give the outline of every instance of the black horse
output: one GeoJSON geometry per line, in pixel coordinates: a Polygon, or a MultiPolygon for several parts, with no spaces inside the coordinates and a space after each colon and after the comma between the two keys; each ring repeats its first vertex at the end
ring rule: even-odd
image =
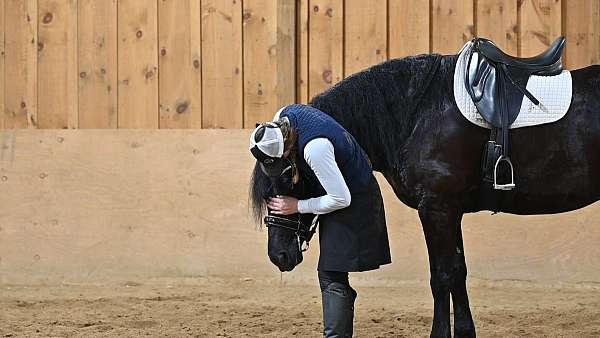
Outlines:
{"type": "MultiPolygon", "coordinates": [[[[450,295],[454,309],[454,336],[459,337],[475,337],[475,329],[470,310],[466,286],[467,269],[464,255],[461,222],[463,214],[490,209],[481,200],[482,183],[481,160],[483,145],[489,140],[489,131],[467,121],[460,113],[453,96],[453,76],[457,55],[440,56],[433,54],[390,60],[349,77],[313,99],[310,104],[333,117],[353,135],[369,156],[374,170],[381,172],[392,187],[397,197],[408,206],[418,210],[428,249],[434,309],[431,337],[450,337],[450,295]]],[[[556,123],[511,130],[511,155],[515,170],[516,190],[498,193],[498,211],[522,215],[561,213],[583,207],[600,199],[600,65],[572,71],[573,87],[572,103],[566,116],[556,123]]],[[[269,257],[285,252],[290,262],[281,270],[287,270],[301,260],[296,237],[285,229],[270,227],[269,232],[269,257]]],[[[265,200],[279,183],[262,177],[261,171],[255,168],[250,194],[252,205],[258,220],[265,209],[265,200]]],[[[302,197],[298,190],[295,195],[302,197]]]]}

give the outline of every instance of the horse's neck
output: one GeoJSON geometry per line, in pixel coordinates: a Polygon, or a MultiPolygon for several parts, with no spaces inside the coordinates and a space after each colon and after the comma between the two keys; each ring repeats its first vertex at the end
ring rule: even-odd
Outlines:
{"type": "Polygon", "coordinates": [[[330,115],[344,126],[357,140],[372,161],[375,170],[381,171],[398,164],[400,151],[419,120],[426,117],[430,106],[452,98],[452,83],[454,68],[457,56],[451,55],[442,57],[428,86],[424,93],[418,97],[411,97],[409,93],[415,92],[415,86],[411,84],[411,79],[424,75],[412,73],[415,68],[406,66],[402,63],[411,63],[410,59],[394,60],[380,66],[374,66],[375,71],[362,72],[344,80],[340,85],[335,87],[316,98],[317,107],[330,115]]]}

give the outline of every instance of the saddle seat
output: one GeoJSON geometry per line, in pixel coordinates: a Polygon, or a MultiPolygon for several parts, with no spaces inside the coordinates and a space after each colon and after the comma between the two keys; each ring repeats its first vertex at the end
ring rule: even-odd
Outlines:
{"type": "Polygon", "coordinates": [[[534,57],[521,58],[509,55],[504,52],[499,48],[490,40],[482,38],[478,38],[479,52],[487,58],[495,62],[504,64],[510,67],[518,68],[529,72],[533,75],[546,76],[553,76],[561,73],[563,69],[561,60],[566,41],[565,37],[558,37],[546,51],[534,57]]]}

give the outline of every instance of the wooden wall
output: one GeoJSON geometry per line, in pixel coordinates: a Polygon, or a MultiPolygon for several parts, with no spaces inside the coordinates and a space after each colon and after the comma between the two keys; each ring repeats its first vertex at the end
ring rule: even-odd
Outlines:
{"type": "MultiPolygon", "coordinates": [[[[247,205],[248,181],[255,161],[247,150],[248,130],[0,130],[0,285],[62,285],[74,283],[110,284],[136,281],[144,284],[158,278],[226,277],[264,279],[316,283],[316,264],[319,254],[318,235],[314,238],[302,264],[291,273],[282,275],[267,257],[267,231],[257,231],[247,205]]],[[[577,287],[597,289],[600,284],[598,265],[600,258],[600,202],[581,210],[558,215],[521,216],[483,212],[465,215],[462,224],[470,284],[478,280],[515,281],[529,285],[533,281],[539,285],[576,283],[577,287]]],[[[407,207],[396,198],[391,186],[377,173],[384,200],[393,263],[364,276],[354,276],[369,285],[389,285],[393,283],[421,280],[425,286],[429,276],[427,251],[417,211],[407,207]]],[[[8,289],[2,288],[3,295],[10,294],[8,289]]],[[[7,312],[0,308],[0,319],[7,312]]]]}
{"type": "Polygon", "coordinates": [[[537,54],[561,34],[568,37],[566,61],[570,69],[600,62],[600,0],[207,0],[0,0],[0,128],[251,128],[256,122],[270,119],[279,106],[294,102],[303,102],[350,74],[387,59],[428,52],[454,53],[468,40],[477,35],[491,38],[510,53],[525,56],[537,54]]]}

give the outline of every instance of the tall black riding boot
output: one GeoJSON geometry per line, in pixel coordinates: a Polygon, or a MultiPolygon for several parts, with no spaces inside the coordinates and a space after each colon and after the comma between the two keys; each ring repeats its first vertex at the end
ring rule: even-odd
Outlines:
{"type": "Polygon", "coordinates": [[[340,283],[334,282],[326,287],[322,294],[324,337],[329,338],[351,338],[353,335],[353,325],[354,303],[357,294],[356,291],[349,286],[340,283]]]}

